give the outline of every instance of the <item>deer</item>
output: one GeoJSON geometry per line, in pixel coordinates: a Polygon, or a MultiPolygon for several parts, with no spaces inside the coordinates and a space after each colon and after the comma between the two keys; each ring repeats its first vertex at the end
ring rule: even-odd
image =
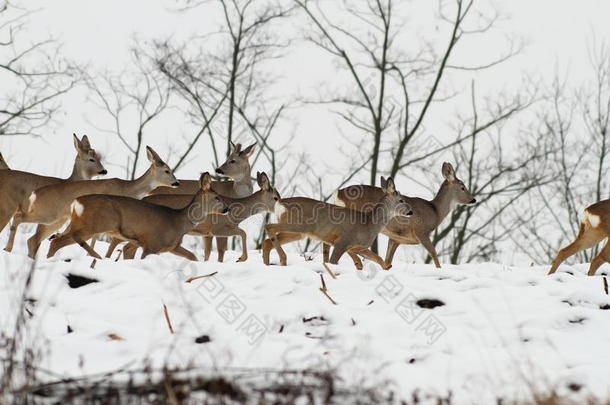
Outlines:
{"type": "MultiPolygon", "coordinates": [[[[585,208],[581,221],[578,234],[575,240],[570,244],[559,251],[556,257],[552,262],[551,268],[548,275],[555,273],[562,262],[568,258],[584,250],[594,247],[601,241],[610,237],[610,200],[602,200],[585,208]]],[[[588,276],[594,276],[601,265],[606,262],[610,262],[610,238],[599,253],[593,259],[590,264],[588,272],[588,276]]]]}
{"type": "Polygon", "coordinates": [[[176,209],[159,205],[129,197],[115,195],[99,194],[80,196],[73,200],[70,206],[71,216],[69,225],[65,232],[51,240],[47,258],[53,257],[57,251],[66,246],[77,243],[90,255],[97,259],[102,258],[85,240],[103,233],[128,241],[132,241],[143,247],[142,260],[149,255],[169,252],[193,261],[197,260],[196,256],[189,250],[181,246],[183,236],[204,219],[210,213],[227,213],[229,209],[226,200],[212,189],[210,175],[206,172],[200,178],[200,189],[186,206],[176,209]]]}
{"type": "MultiPolygon", "coordinates": [[[[401,244],[407,244],[414,245],[421,244],[427,251],[437,268],[441,267],[438,255],[430,236],[434,231],[457,205],[472,205],[477,202],[462,180],[458,178],[452,165],[444,161],[441,172],[444,180],[435,196],[431,201],[420,198],[403,196],[413,210],[413,215],[407,218],[401,217],[392,218],[381,232],[389,238],[385,259],[385,262],[391,265],[397,247],[401,244]]],[[[364,185],[355,185],[338,190],[335,194],[335,204],[352,209],[367,211],[384,196],[382,188],[364,185]]],[[[325,245],[323,249],[324,261],[328,258],[329,247],[325,245]]]]}
{"type": "Polygon", "coordinates": [[[10,170],[10,168],[6,162],[1,152],[0,155],[0,170],[10,170]]]}
{"type": "MultiPolygon", "coordinates": [[[[251,178],[251,167],[249,161],[254,152],[256,144],[253,144],[243,149],[240,143],[235,144],[231,142],[231,150],[225,162],[214,171],[218,174],[232,179],[232,181],[215,181],[211,184],[217,192],[222,195],[227,197],[238,198],[245,197],[253,193],[253,186],[251,178]]],[[[196,180],[180,180],[180,186],[176,188],[160,187],[152,192],[151,195],[158,194],[184,194],[193,195],[197,190],[198,185],[196,180]]],[[[218,253],[218,261],[222,263],[228,244],[228,237],[216,237],[216,242],[218,253]]],[[[213,236],[204,236],[205,255],[204,260],[209,260],[212,247],[213,236]]]]}
{"type": "MultiPolygon", "coordinates": [[[[225,198],[229,205],[230,210],[228,215],[211,214],[188,233],[192,235],[199,235],[203,237],[214,236],[237,236],[241,237],[242,253],[236,262],[242,262],[248,260],[247,245],[247,236],[245,231],[239,227],[239,224],[251,216],[265,212],[274,212],[275,203],[280,200],[280,195],[273,187],[265,172],[256,175],[259,190],[247,197],[239,198],[225,198]]],[[[142,200],[149,202],[177,209],[185,206],[190,200],[190,195],[158,194],[146,197],[142,200]]],[[[123,258],[132,259],[135,255],[136,245],[130,242],[123,250],[123,258]]],[[[116,245],[117,240],[113,240],[105,257],[110,258],[116,245]]],[[[209,251],[204,254],[209,257],[209,251]]]]}
{"type": "Polygon", "coordinates": [[[281,199],[275,204],[275,213],[278,223],[265,225],[265,230],[269,238],[262,242],[263,260],[266,265],[270,264],[270,250],[275,248],[280,258],[280,263],[283,267],[287,264],[286,255],[281,245],[307,237],[311,237],[334,247],[329,262],[336,265],[341,257],[346,251],[355,262],[360,262],[360,266],[355,267],[361,271],[362,267],[358,255],[369,259],[381,266],[384,270],[388,270],[391,266],[369,249],[378,234],[394,216],[409,216],[413,214],[407,201],[396,189],[392,178],[385,179],[381,178],[383,195],[368,212],[353,210],[310,198],[300,197],[281,199]]]}
{"type": "MultiPolygon", "coordinates": [[[[99,155],[91,146],[89,138],[85,135],[80,139],[73,133],[73,141],[76,151],[76,155],[71,175],[65,179],[47,176],[16,170],[0,170],[0,211],[0,232],[7,224],[11,218],[20,216],[27,211],[29,204],[29,196],[36,190],[42,187],[90,179],[96,176],[107,174],[107,170],[103,166],[99,155]]],[[[11,236],[4,250],[11,251],[14,243],[14,235],[11,236]]],[[[11,227],[11,234],[17,230],[14,222],[11,227]]]]}
{"type": "Polygon", "coordinates": [[[172,185],[177,187],[179,183],[172,171],[151,147],[147,145],[146,150],[150,166],[144,174],[135,180],[124,180],[116,178],[100,180],[81,181],[52,185],[38,189],[29,196],[30,203],[27,211],[22,215],[14,219],[16,226],[22,223],[39,223],[35,234],[28,241],[28,256],[34,258],[42,241],[54,233],[69,219],[71,214],[70,207],[72,201],[78,197],[90,194],[104,194],[137,198],[139,199],[145,196],[152,190],[160,185],[172,185]]]}

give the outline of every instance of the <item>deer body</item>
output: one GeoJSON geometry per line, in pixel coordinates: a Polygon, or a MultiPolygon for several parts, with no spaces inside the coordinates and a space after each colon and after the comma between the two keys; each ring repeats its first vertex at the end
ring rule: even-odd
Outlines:
{"type": "Polygon", "coordinates": [[[76,242],[94,257],[102,259],[85,241],[101,233],[107,233],[117,238],[135,242],[144,249],[142,259],[151,254],[169,252],[196,261],[195,255],[181,246],[183,236],[189,231],[210,212],[220,213],[227,211],[227,205],[224,199],[210,189],[210,176],[206,173],[202,177],[200,190],[184,208],[175,209],[128,197],[112,195],[86,195],[75,199],[71,205],[71,221],[67,230],[61,235],[53,239],[47,257],[52,257],[59,249],[76,242]]]}
{"type": "Polygon", "coordinates": [[[149,168],[140,178],[133,180],[112,179],[72,182],[53,185],[38,189],[31,194],[29,207],[26,213],[19,218],[15,218],[15,229],[22,222],[39,224],[35,234],[28,241],[29,257],[34,258],[42,241],[56,231],[71,217],[71,203],[78,197],[93,194],[104,194],[137,198],[141,198],[160,184],[171,184],[178,185],[178,182],[169,168],[151,148],[147,146],[147,154],[151,164],[149,168]]]}
{"type": "Polygon", "coordinates": [[[97,175],[103,175],[107,173],[101,162],[97,152],[91,146],[87,136],[83,136],[80,140],[74,135],[74,143],[77,153],[71,175],[65,179],[41,175],[15,170],[0,170],[0,194],[2,198],[0,202],[0,232],[13,216],[16,220],[11,227],[11,232],[5,250],[11,252],[19,219],[27,210],[29,205],[29,196],[37,189],[48,186],[89,179],[97,175]]]}
{"type": "MultiPolygon", "coordinates": [[[[247,236],[245,231],[239,227],[239,224],[251,216],[265,212],[273,212],[276,203],[281,198],[276,190],[272,187],[266,173],[259,173],[256,178],[261,190],[243,198],[225,198],[231,211],[226,215],[210,214],[188,233],[192,235],[199,235],[203,237],[220,236],[226,237],[237,236],[241,237],[242,253],[237,262],[246,261],[248,257],[247,250],[247,236]]],[[[145,198],[144,201],[177,209],[185,206],[189,202],[191,197],[187,195],[154,195],[145,198]]],[[[137,246],[130,244],[123,249],[124,258],[129,259],[134,257],[137,246]]],[[[106,257],[110,257],[113,250],[109,250],[106,257]]],[[[214,185],[212,181],[212,188],[216,191],[214,185]]]]}
{"type": "MultiPolygon", "coordinates": [[[[574,255],[583,250],[591,248],[610,236],[610,200],[603,200],[587,207],[584,211],[583,217],[581,221],[579,232],[574,242],[559,251],[556,257],[552,262],[552,266],[548,274],[554,274],[561,263],[569,257],[574,255]]],[[[610,238],[597,255],[591,262],[588,272],[588,276],[593,276],[599,267],[606,262],[610,262],[610,238]]]]}
{"type": "MultiPolygon", "coordinates": [[[[269,256],[272,247],[276,249],[280,257],[280,265],[286,265],[286,255],[280,245],[307,237],[311,237],[334,247],[330,260],[331,264],[337,264],[340,257],[347,251],[356,263],[356,255],[359,254],[376,262],[386,270],[390,267],[380,257],[368,250],[377,235],[395,215],[411,215],[411,211],[407,203],[395,189],[393,179],[388,179],[387,186],[384,179],[384,197],[368,212],[358,211],[312,199],[301,197],[282,199],[276,205],[277,224],[268,224],[265,228],[269,238],[263,242],[263,261],[269,265],[269,256]]],[[[356,268],[361,268],[361,264],[356,264],[356,268]]]]}
{"type": "Polygon", "coordinates": [[[3,157],[1,153],[0,154],[0,170],[10,170],[9,166],[8,165],[3,157]]]}
{"type": "MultiPolygon", "coordinates": [[[[393,218],[381,232],[389,238],[385,261],[391,265],[396,248],[401,244],[422,244],[432,258],[437,268],[441,267],[436,250],[431,240],[430,235],[440,224],[457,204],[474,204],[476,201],[460,180],[456,177],[453,167],[448,163],[443,163],[442,173],[445,179],[434,198],[430,201],[420,198],[403,196],[413,210],[413,215],[407,218],[403,217],[393,218]]],[[[336,191],[336,203],[351,209],[368,211],[372,205],[383,197],[383,190],[378,187],[362,185],[355,185],[336,191]]],[[[327,256],[328,247],[325,247],[325,259],[327,256]]]]}
{"type": "MultiPolygon", "coordinates": [[[[235,144],[231,143],[232,147],[230,152],[226,160],[221,166],[216,169],[216,173],[227,177],[233,180],[228,181],[216,181],[212,182],[212,186],[215,191],[224,196],[234,198],[240,198],[248,196],[253,193],[253,186],[251,178],[251,168],[249,160],[254,152],[256,144],[251,145],[242,150],[241,144],[235,144]]],[[[150,195],[161,194],[183,194],[192,195],[198,190],[198,183],[194,180],[180,180],[180,185],[177,189],[172,189],[165,187],[156,188],[150,195]]],[[[223,236],[216,236],[219,263],[223,261],[225,251],[227,250],[228,238],[223,236]]],[[[208,260],[212,250],[212,236],[204,236],[204,260],[208,260]]]]}

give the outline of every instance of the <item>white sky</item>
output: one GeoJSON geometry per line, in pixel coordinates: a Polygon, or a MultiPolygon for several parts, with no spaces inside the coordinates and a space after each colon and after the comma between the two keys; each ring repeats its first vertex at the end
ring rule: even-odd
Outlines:
{"type": "MultiPolygon", "coordinates": [[[[477,77],[477,89],[488,95],[519,84],[525,74],[537,78],[550,79],[556,71],[566,73],[575,83],[587,79],[589,73],[587,47],[592,38],[610,43],[610,28],[608,24],[610,13],[610,1],[606,0],[488,0],[478,0],[486,5],[491,1],[509,18],[500,23],[500,33],[508,38],[525,39],[528,45],[522,54],[506,65],[477,77]]],[[[185,38],[217,24],[212,17],[195,11],[186,14],[169,11],[172,2],[155,0],[111,0],[103,1],[57,0],[51,1],[36,0],[27,2],[28,6],[41,9],[33,18],[32,36],[43,36],[48,33],[60,38],[65,44],[64,50],[67,57],[89,64],[92,70],[121,69],[128,61],[128,51],[134,33],[142,40],[172,35],[177,38],[185,38]]],[[[122,163],[121,151],[113,137],[99,133],[89,124],[93,121],[99,123],[96,110],[91,108],[83,93],[75,91],[64,102],[65,115],[59,116],[60,124],[47,139],[0,139],[0,146],[11,167],[64,176],[68,174],[72,157],[71,132],[89,134],[95,147],[106,153],[111,162],[122,163]]],[[[341,136],[336,132],[335,116],[318,109],[307,109],[296,114],[292,123],[296,129],[296,146],[329,162],[337,159],[334,150],[341,147],[341,136]],[[324,148],[311,139],[324,140],[324,148]]],[[[302,45],[296,45],[281,68],[287,92],[310,91],[333,77],[327,70],[333,67],[328,59],[302,45]]],[[[496,36],[478,43],[474,41],[458,53],[460,60],[485,60],[493,56],[501,43],[496,36]]],[[[180,122],[166,122],[154,127],[150,142],[162,152],[170,141],[169,137],[183,134],[180,122]]],[[[197,164],[189,165],[180,173],[181,177],[194,177],[196,172],[212,168],[203,166],[211,160],[202,146],[197,164]]],[[[412,5],[415,15],[432,15],[436,3],[428,0],[415,0],[412,5]]],[[[122,176],[123,172],[117,167],[109,166],[110,175],[122,176]]],[[[464,83],[470,83],[470,76],[465,75],[464,83]]]]}

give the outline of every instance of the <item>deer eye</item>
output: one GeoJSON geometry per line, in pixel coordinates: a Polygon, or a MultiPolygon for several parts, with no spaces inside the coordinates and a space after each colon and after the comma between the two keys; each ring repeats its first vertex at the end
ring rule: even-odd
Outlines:
{"type": "Polygon", "coordinates": [[[399,201],[400,203],[404,203],[406,201],[404,199],[400,199],[399,201]]]}
{"type": "Polygon", "coordinates": [[[277,201],[280,199],[278,197],[274,197],[274,200],[277,201]]]}
{"type": "Polygon", "coordinates": [[[88,160],[91,162],[95,162],[95,159],[92,158],[88,160]]]}
{"type": "Polygon", "coordinates": [[[236,161],[235,160],[231,160],[230,163],[235,163],[236,161]]]}
{"type": "Polygon", "coordinates": [[[165,170],[165,171],[166,174],[170,174],[170,171],[169,170],[165,170]]]}

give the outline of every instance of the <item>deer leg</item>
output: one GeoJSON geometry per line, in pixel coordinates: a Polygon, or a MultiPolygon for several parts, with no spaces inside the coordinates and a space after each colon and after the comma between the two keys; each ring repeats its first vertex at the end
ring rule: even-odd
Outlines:
{"type": "MultiPolygon", "coordinates": [[[[102,257],[94,250],[91,247],[86,241],[92,235],[82,235],[81,232],[75,232],[71,234],[74,241],[79,244],[82,248],[86,250],[89,255],[97,259],[102,259],[102,257]]],[[[62,238],[66,236],[68,235],[63,235],[58,238],[62,238]]]]}
{"type": "Polygon", "coordinates": [[[416,235],[417,238],[421,244],[428,252],[432,258],[434,263],[437,268],[441,268],[441,266],[440,262],[438,258],[438,255],[434,246],[430,239],[429,235],[422,234],[420,235],[416,235]]]}
{"type": "MultiPolygon", "coordinates": [[[[295,232],[291,232],[288,230],[284,231],[283,228],[286,228],[285,224],[269,224],[265,226],[266,233],[270,236],[269,240],[271,241],[279,256],[280,260],[280,264],[284,266],[287,264],[287,257],[285,252],[280,245],[302,239],[305,235],[295,232]]],[[[269,254],[267,251],[266,255],[267,265],[269,258],[269,254]]],[[[263,252],[264,261],[265,259],[265,249],[263,252]]]]}
{"type": "Polygon", "coordinates": [[[400,243],[395,240],[391,238],[388,239],[388,244],[386,253],[385,262],[390,265],[392,263],[394,255],[400,243]]]}
{"type": "Polygon", "coordinates": [[[46,239],[56,231],[64,224],[65,220],[62,219],[50,224],[39,224],[34,235],[28,239],[28,256],[33,259],[34,259],[36,255],[42,241],[46,239]]]}
{"type": "Polygon", "coordinates": [[[357,270],[362,270],[363,268],[363,264],[358,255],[350,251],[347,251],[348,254],[352,259],[357,270]]]}
{"type": "Polygon", "coordinates": [[[65,233],[53,239],[50,244],[49,250],[47,254],[47,258],[53,257],[56,253],[56,252],[66,246],[76,243],[76,242],[72,237],[71,233],[65,233]]]}
{"type": "Polygon", "coordinates": [[[235,231],[236,235],[240,237],[241,238],[242,248],[242,255],[238,258],[237,262],[243,262],[247,260],[248,259],[247,244],[247,234],[241,228],[237,228],[235,231]]]}
{"type": "Polygon", "coordinates": [[[11,204],[7,201],[3,201],[3,203],[7,205],[12,205],[10,206],[0,207],[0,233],[15,214],[18,207],[19,206],[11,204]]]}
{"type": "Polygon", "coordinates": [[[367,248],[360,247],[358,248],[353,248],[349,250],[353,252],[361,255],[373,261],[379,265],[385,270],[389,270],[392,266],[384,261],[381,257],[367,248]]]}
{"type": "Polygon", "coordinates": [[[4,249],[5,251],[10,252],[12,251],[18,227],[22,222],[23,215],[22,215],[21,211],[17,211],[14,215],[10,226],[10,231],[9,238],[6,245],[4,249]]]}
{"type": "Polygon", "coordinates": [[[224,255],[227,249],[228,243],[228,238],[226,237],[216,237],[216,245],[218,253],[218,262],[222,263],[224,259],[224,255]]]}
{"type": "Polygon", "coordinates": [[[588,272],[588,276],[593,276],[601,265],[607,262],[610,262],[610,238],[603,248],[598,254],[591,262],[588,272]]]}
{"type": "Polygon", "coordinates": [[[595,246],[598,242],[604,238],[603,234],[583,231],[582,227],[576,239],[576,240],[569,245],[560,250],[552,263],[551,269],[548,273],[549,275],[555,273],[561,263],[571,256],[575,255],[581,251],[595,246]]]}
{"type": "Polygon", "coordinates": [[[128,242],[123,248],[123,256],[124,260],[133,260],[137,251],[138,247],[135,243],[131,242],[128,242]]]}
{"type": "Polygon", "coordinates": [[[192,252],[185,248],[181,246],[178,246],[169,252],[173,254],[187,259],[193,261],[197,261],[197,258],[192,252]]]}
{"type": "Polygon", "coordinates": [[[329,244],[323,243],[322,244],[323,258],[323,262],[325,263],[329,262],[330,246],[329,244]]]}
{"type": "Polygon", "coordinates": [[[339,241],[333,245],[333,249],[329,262],[336,265],[341,257],[345,252],[346,251],[348,246],[347,242],[339,241]]]}
{"type": "MultiPolygon", "coordinates": [[[[123,241],[117,238],[113,237],[112,237],[109,244],[108,249],[105,256],[107,258],[111,258],[112,255],[117,246],[123,241]]],[[[93,248],[94,248],[93,244],[92,247],[93,248]]]]}
{"type": "Polygon", "coordinates": [[[211,236],[203,236],[204,250],[204,261],[208,261],[212,251],[212,245],[213,237],[211,236]]]}

